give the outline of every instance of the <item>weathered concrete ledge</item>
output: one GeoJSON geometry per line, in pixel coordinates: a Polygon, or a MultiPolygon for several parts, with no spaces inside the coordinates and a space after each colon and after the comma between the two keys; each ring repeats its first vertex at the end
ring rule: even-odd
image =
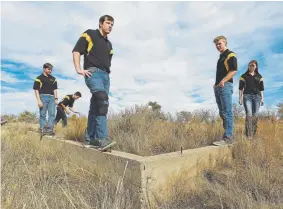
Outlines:
{"type": "Polygon", "coordinates": [[[154,156],[140,156],[124,152],[113,150],[111,152],[106,152],[102,153],[96,149],[90,148],[83,148],[81,143],[67,140],[57,139],[55,140],[42,139],[42,143],[58,143],[66,149],[75,152],[72,156],[80,155],[87,161],[95,164],[103,169],[110,175],[114,172],[120,176],[124,176],[123,180],[129,188],[125,188],[136,191],[131,193],[132,197],[137,209],[146,209],[150,208],[150,204],[153,193],[158,189],[162,188],[162,185],[166,185],[166,179],[173,175],[177,175],[184,167],[188,172],[187,176],[192,177],[196,176],[198,172],[198,165],[201,164],[202,168],[214,162],[217,157],[218,156],[231,158],[231,149],[228,147],[223,147],[209,146],[193,149],[184,150],[176,152],[162,154],[154,156]]]}

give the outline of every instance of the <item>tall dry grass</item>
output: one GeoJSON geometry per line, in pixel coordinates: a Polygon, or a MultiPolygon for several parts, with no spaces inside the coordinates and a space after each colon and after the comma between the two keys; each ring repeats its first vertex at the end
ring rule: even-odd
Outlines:
{"type": "Polygon", "coordinates": [[[19,124],[6,126],[2,128],[1,137],[1,182],[2,186],[1,190],[2,208],[9,208],[13,209],[22,208],[58,208],[62,209],[67,208],[75,208],[88,209],[92,208],[103,209],[123,208],[127,209],[131,209],[135,207],[131,198],[133,193],[125,189],[121,176],[112,176],[116,174],[111,172],[111,180],[106,174],[104,169],[99,168],[85,160],[73,150],[65,149],[54,144],[42,144],[38,136],[33,137],[28,131],[35,129],[27,124],[19,124]]]}
{"type": "Polygon", "coordinates": [[[80,142],[84,142],[85,140],[85,130],[87,126],[87,118],[83,117],[72,117],[68,119],[68,126],[65,128],[61,128],[60,126],[56,127],[59,133],[62,133],[63,137],[68,140],[71,140],[80,142]]]}
{"type": "MultiPolygon", "coordinates": [[[[109,117],[108,121],[109,137],[118,142],[114,149],[143,156],[157,155],[158,154],[171,152],[180,150],[181,148],[186,149],[195,148],[210,145],[215,141],[221,139],[223,133],[222,122],[220,119],[212,122],[203,122],[198,117],[192,118],[189,122],[183,123],[177,121],[166,119],[159,114],[149,109],[145,106],[139,106],[137,105],[126,109],[117,114],[113,114],[109,117]]],[[[86,118],[74,118],[69,118],[69,124],[63,133],[66,139],[83,142],[85,137],[84,136],[87,120],[86,118]]],[[[235,125],[235,135],[243,135],[244,126],[242,122],[235,125]]]]}
{"type": "Polygon", "coordinates": [[[260,209],[271,208],[269,209],[283,208],[283,122],[259,121],[259,127],[258,136],[252,140],[247,140],[244,138],[237,138],[238,143],[232,148],[234,159],[231,161],[224,161],[219,159],[216,167],[207,169],[201,173],[202,175],[196,180],[192,187],[191,180],[187,177],[185,172],[183,172],[173,179],[169,180],[165,187],[167,191],[165,195],[161,196],[156,195],[158,208],[169,209],[186,208],[203,209],[201,208],[214,209],[224,208],[235,209],[260,209]]]}
{"type": "MultiPolygon", "coordinates": [[[[128,186],[123,184],[120,175],[110,180],[107,176],[114,176],[104,170],[82,159],[75,151],[62,149],[53,145],[43,146],[37,138],[30,137],[29,132],[37,129],[27,124],[18,123],[14,126],[6,126],[2,128],[1,152],[2,164],[1,174],[2,178],[2,208],[116,208],[136,208],[131,197],[135,191],[124,189],[128,186]]],[[[183,172],[178,176],[169,180],[165,186],[167,192],[156,196],[155,208],[169,209],[182,208],[192,208],[196,209],[203,208],[215,209],[222,208],[240,209],[283,208],[283,123],[266,120],[259,121],[258,136],[251,141],[247,141],[243,136],[244,130],[244,120],[236,120],[235,125],[235,134],[237,143],[233,148],[233,161],[225,161],[219,159],[216,167],[212,167],[202,171],[200,177],[196,179],[192,186],[190,178],[183,172]]],[[[182,145],[184,149],[208,145],[213,141],[219,139],[222,134],[222,124],[220,120],[212,122],[204,122],[194,119],[187,123],[180,123],[169,120],[165,120],[146,108],[137,106],[126,110],[109,118],[109,127],[110,137],[118,141],[117,149],[141,155],[151,155],[178,150],[182,145]]],[[[83,141],[86,124],[86,118],[70,118],[68,128],[55,127],[59,133],[63,133],[69,140],[83,141]]]]}

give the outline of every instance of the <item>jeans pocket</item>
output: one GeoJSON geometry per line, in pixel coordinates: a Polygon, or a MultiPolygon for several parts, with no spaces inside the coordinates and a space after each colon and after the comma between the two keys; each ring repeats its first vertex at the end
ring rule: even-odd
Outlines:
{"type": "Polygon", "coordinates": [[[91,83],[91,80],[94,73],[92,72],[90,77],[86,76],[85,77],[85,82],[88,87],[91,83]]]}

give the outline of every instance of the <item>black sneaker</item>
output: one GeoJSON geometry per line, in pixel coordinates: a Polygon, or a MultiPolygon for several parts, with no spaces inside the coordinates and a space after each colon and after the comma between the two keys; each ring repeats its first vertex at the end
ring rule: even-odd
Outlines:
{"type": "Polygon", "coordinates": [[[231,145],[235,142],[234,141],[232,137],[229,137],[225,136],[224,139],[227,145],[231,145]]]}
{"type": "Polygon", "coordinates": [[[44,128],[43,131],[45,133],[51,132],[53,130],[51,128],[47,127],[48,128],[44,128]]]}
{"type": "Polygon", "coordinates": [[[99,147],[100,144],[98,140],[94,139],[91,139],[89,143],[89,145],[91,145],[95,147],[99,147]]]}
{"type": "Polygon", "coordinates": [[[233,141],[232,137],[229,137],[225,136],[219,141],[213,142],[214,145],[219,146],[232,145],[234,141],[233,141]]]}
{"type": "Polygon", "coordinates": [[[50,136],[55,136],[55,134],[52,130],[51,132],[49,132],[45,135],[50,136]]]}
{"type": "Polygon", "coordinates": [[[49,136],[54,136],[55,134],[53,130],[49,128],[47,128],[43,130],[43,134],[49,136]]]}
{"type": "Polygon", "coordinates": [[[89,148],[98,148],[99,146],[99,141],[95,139],[91,139],[89,140],[85,140],[85,144],[82,146],[89,148]]]}

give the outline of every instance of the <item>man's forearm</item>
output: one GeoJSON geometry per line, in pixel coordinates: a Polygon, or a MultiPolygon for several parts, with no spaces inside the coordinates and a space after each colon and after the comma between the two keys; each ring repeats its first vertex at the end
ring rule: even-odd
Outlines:
{"type": "Polygon", "coordinates": [[[73,60],[74,66],[77,72],[79,72],[81,70],[80,63],[80,53],[78,52],[73,52],[73,60]]]}
{"type": "Polygon", "coordinates": [[[41,100],[39,95],[39,91],[37,90],[35,90],[35,94],[38,104],[41,100]]]}
{"type": "Polygon", "coordinates": [[[57,95],[57,89],[55,89],[54,92],[54,97],[55,99],[58,98],[57,95]]]}
{"type": "Polygon", "coordinates": [[[263,92],[264,91],[260,91],[260,95],[262,100],[264,99],[263,92]]]}
{"type": "Polygon", "coordinates": [[[239,100],[241,100],[243,95],[243,90],[239,90],[239,100]]]}
{"type": "Polygon", "coordinates": [[[232,77],[233,79],[233,77],[236,73],[238,71],[229,71],[228,73],[222,80],[225,82],[229,81],[232,77]]]}

